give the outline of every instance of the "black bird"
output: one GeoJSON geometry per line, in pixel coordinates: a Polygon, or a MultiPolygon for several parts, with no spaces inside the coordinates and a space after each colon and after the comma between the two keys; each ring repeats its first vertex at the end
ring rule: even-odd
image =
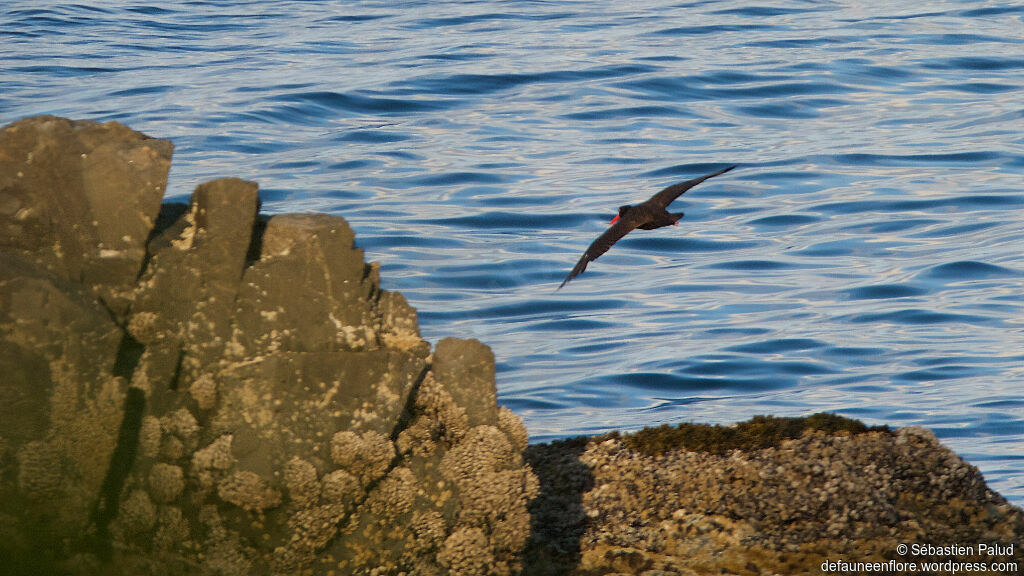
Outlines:
{"type": "Polygon", "coordinates": [[[606,252],[619,240],[636,228],[650,230],[669,225],[676,225],[685,213],[668,213],[667,206],[685,192],[704,181],[729,171],[736,167],[735,165],[701,177],[672,185],[659,192],[648,200],[635,206],[627,205],[621,206],[616,217],[611,220],[610,227],[591,244],[559,287],[560,289],[573,278],[584,272],[589,263],[595,260],[606,252]]]}

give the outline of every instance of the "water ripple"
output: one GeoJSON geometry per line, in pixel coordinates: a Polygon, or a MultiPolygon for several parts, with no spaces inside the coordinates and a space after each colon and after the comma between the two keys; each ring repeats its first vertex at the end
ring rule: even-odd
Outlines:
{"type": "Polygon", "coordinates": [[[848,298],[855,300],[868,300],[879,299],[902,298],[927,295],[930,292],[924,288],[903,284],[886,284],[884,285],[879,285],[860,287],[847,291],[848,298]]]}
{"type": "Polygon", "coordinates": [[[852,315],[845,320],[854,323],[889,323],[909,325],[951,323],[996,324],[1000,322],[995,318],[978,315],[946,313],[922,309],[909,308],[889,312],[852,315]]]}
{"type": "Polygon", "coordinates": [[[1020,276],[1016,272],[1000,266],[976,261],[958,261],[934,266],[922,273],[924,277],[940,280],[957,280],[961,281],[1014,276],[1020,276]]]}
{"type": "Polygon", "coordinates": [[[273,102],[282,102],[299,105],[311,115],[318,115],[323,112],[331,111],[384,116],[410,114],[424,111],[450,108],[457,103],[450,101],[413,100],[404,98],[374,97],[356,94],[318,91],[273,96],[267,99],[273,102]]]}

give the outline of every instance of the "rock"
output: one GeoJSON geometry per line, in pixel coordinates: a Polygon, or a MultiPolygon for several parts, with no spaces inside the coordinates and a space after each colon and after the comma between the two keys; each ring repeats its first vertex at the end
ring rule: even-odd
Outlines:
{"type": "MultiPolygon", "coordinates": [[[[646,573],[650,571],[703,574],[819,574],[822,561],[842,558],[857,561],[909,560],[896,552],[899,544],[946,542],[995,542],[1004,547],[1024,536],[1024,513],[987,489],[980,473],[922,429],[869,429],[858,422],[824,414],[804,419],[762,417],[730,427],[683,424],[675,430],[647,429],[629,437],[614,435],[535,446],[527,449],[527,460],[540,476],[543,493],[533,504],[534,529],[525,567],[530,574],[646,573]],[[723,451],[705,441],[710,438],[746,446],[723,451]],[[669,437],[678,443],[675,449],[666,442],[669,437]]],[[[1008,561],[1024,559],[1019,547],[1008,561]]],[[[981,561],[985,558],[963,558],[958,561],[981,561]]]]}
{"type": "Polygon", "coordinates": [[[13,573],[96,574],[223,574],[444,573],[446,565],[505,575],[517,572],[529,522],[527,505],[538,485],[521,455],[527,435],[518,417],[496,406],[493,354],[478,341],[455,341],[440,347],[440,366],[430,364],[430,346],[420,338],[415,311],[401,295],[379,289],[378,266],[366,264],[344,219],[325,215],[284,215],[260,218],[257,184],[231,178],[200,184],[187,205],[160,205],[171,147],[114,123],[102,125],[45,117],[20,121],[0,132],[0,342],[0,464],[0,555],[13,573]]]}
{"type": "Polygon", "coordinates": [[[152,393],[191,384],[224,356],[232,335],[231,326],[259,206],[257,185],[237,179],[221,179],[201,185],[194,191],[188,211],[182,213],[152,242],[146,269],[136,289],[131,307],[130,331],[146,348],[141,368],[146,386],[152,393]]]}
{"type": "Polygon", "coordinates": [[[381,313],[376,305],[379,281],[371,266],[364,264],[362,251],[354,247],[354,234],[342,218],[324,215],[305,214],[274,216],[266,222],[259,241],[259,259],[245,270],[240,301],[246,305],[236,311],[237,342],[241,350],[254,355],[275,351],[311,352],[345,350],[361,351],[378,349],[378,325],[373,315],[381,313]],[[304,298],[295,298],[295,294],[303,294],[304,298]]]}
{"type": "Polygon", "coordinates": [[[436,344],[433,361],[433,371],[440,384],[450,393],[458,405],[466,407],[470,425],[497,425],[498,419],[495,379],[495,363],[493,354],[487,346],[474,339],[444,338],[436,344]]]}
{"type": "MultiPolygon", "coordinates": [[[[60,550],[66,540],[79,538],[98,506],[125,414],[127,382],[114,374],[125,337],[108,310],[87,287],[34,266],[17,251],[0,253],[0,351],[0,399],[0,464],[0,495],[0,535],[27,530],[25,545],[10,554],[16,567],[19,559],[50,558],[48,550],[60,550]]],[[[2,547],[0,557],[8,558],[2,547]]]]}
{"type": "Polygon", "coordinates": [[[160,208],[173,148],[169,141],[152,139],[115,122],[101,124],[40,115],[13,123],[0,130],[0,237],[0,246],[5,252],[18,254],[59,278],[83,284],[121,319],[129,294],[142,265],[147,240],[160,208]]]}

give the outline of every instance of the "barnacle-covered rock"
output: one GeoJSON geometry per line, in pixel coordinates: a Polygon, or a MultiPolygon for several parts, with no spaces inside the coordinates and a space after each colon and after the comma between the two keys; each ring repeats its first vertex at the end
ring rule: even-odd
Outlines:
{"type": "Polygon", "coordinates": [[[486,534],[480,528],[470,527],[464,527],[456,530],[446,539],[438,556],[440,564],[449,569],[453,576],[485,576],[493,573],[495,562],[486,534]]]}
{"type": "Polygon", "coordinates": [[[514,465],[519,455],[512,450],[511,444],[503,433],[494,426],[483,425],[472,428],[464,439],[446,453],[441,462],[442,473],[450,480],[459,481],[514,465]]]}
{"type": "Polygon", "coordinates": [[[34,441],[28,443],[17,452],[17,486],[20,492],[28,499],[40,501],[52,497],[59,492],[62,481],[62,464],[59,450],[41,441],[34,441]]]}
{"type": "Polygon", "coordinates": [[[883,427],[871,429],[856,421],[824,413],[804,418],[759,417],[731,426],[684,424],[643,430],[633,435],[613,435],[529,447],[527,457],[542,479],[545,493],[535,502],[533,532],[527,555],[527,572],[543,574],[639,573],[754,574],[816,573],[825,559],[854,558],[880,562],[900,559],[896,548],[902,543],[976,541],[994,542],[1006,547],[1024,533],[1024,513],[987,489],[979,472],[940,444],[929,431],[912,427],[893,431],[883,427]]]}
{"type": "Polygon", "coordinates": [[[149,533],[155,525],[157,520],[157,510],[148,493],[143,490],[134,490],[120,503],[120,508],[115,525],[123,539],[134,539],[149,533]]]}
{"type": "Polygon", "coordinates": [[[171,503],[181,495],[185,487],[185,481],[184,472],[180,466],[164,463],[155,463],[149,473],[148,482],[150,493],[155,501],[161,503],[171,503]]]}
{"type": "Polygon", "coordinates": [[[520,417],[506,407],[500,406],[498,412],[498,427],[505,435],[515,452],[520,454],[527,448],[529,439],[527,431],[520,417]]]}
{"type": "Polygon", "coordinates": [[[231,468],[235,461],[232,452],[233,435],[225,434],[217,438],[207,446],[195,452],[192,457],[192,473],[196,476],[200,486],[207,490],[213,487],[217,479],[226,475],[226,471],[231,468]]]}
{"type": "Polygon", "coordinates": [[[387,471],[395,455],[394,446],[388,437],[376,432],[365,432],[360,435],[350,431],[342,431],[333,435],[331,442],[331,458],[336,465],[358,478],[364,487],[381,478],[387,471]]]}
{"type": "Polygon", "coordinates": [[[345,470],[339,469],[331,472],[325,475],[322,481],[322,496],[324,501],[335,504],[343,505],[354,501],[359,495],[364,494],[360,486],[359,480],[354,476],[345,470]]]}
{"type": "Polygon", "coordinates": [[[496,407],[493,353],[479,341],[446,339],[434,351],[420,338],[416,312],[401,295],[381,290],[378,265],[366,262],[345,219],[321,214],[259,216],[259,189],[255,183],[228,177],[199,185],[187,204],[160,204],[172,146],[120,126],[41,117],[17,122],[0,130],[0,347],[0,457],[0,556],[12,559],[6,567],[21,573],[214,574],[449,573],[442,559],[462,573],[506,573],[517,565],[508,555],[525,537],[523,511],[537,484],[519,456],[527,437],[517,417],[496,407]]]}
{"type": "Polygon", "coordinates": [[[281,494],[269,485],[265,480],[255,473],[248,471],[238,471],[219,482],[217,491],[220,498],[225,501],[249,511],[261,512],[279,505],[281,501],[281,494]]]}
{"type": "Polygon", "coordinates": [[[313,464],[296,457],[287,463],[284,470],[284,483],[291,501],[294,506],[301,508],[309,507],[317,502],[321,493],[321,486],[317,476],[317,472],[313,464]]]}
{"type": "Polygon", "coordinates": [[[413,408],[416,416],[398,435],[396,446],[399,453],[408,454],[416,458],[425,458],[433,456],[439,451],[461,440],[469,430],[469,422],[465,408],[456,403],[451,395],[434,377],[432,372],[427,372],[420,385],[413,408]]]}
{"type": "Polygon", "coordinates": [[[415,475],[406,467],[396,467],[388,473],[371,493],[364,505],[365,510],[390,524],[394,524],[408,512],[412,510],[416,500],[418,488],[415,475]]]}

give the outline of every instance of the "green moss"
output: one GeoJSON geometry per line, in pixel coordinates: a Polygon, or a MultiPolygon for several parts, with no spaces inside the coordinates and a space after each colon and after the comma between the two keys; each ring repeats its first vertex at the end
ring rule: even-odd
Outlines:
{"type": "Polygon", "coordinates": [[[807,430],[817,430],[834,435],[854,435],[871,431],[889,431],[887,426],[869,427],[859,421],[828,413],[818,413],[810,416],[797,418],[791,417],[757,416],[748,421],[729,426],[683,423],[676,426],[663,425],[655,428],[645,428],[637,432],[622,437],[625,446],[648,455],[656,455],[670,450],[681,449],[721,454],[736,449],[747,451],[779,446],[783,440],[798,438],[807,430]]]}

